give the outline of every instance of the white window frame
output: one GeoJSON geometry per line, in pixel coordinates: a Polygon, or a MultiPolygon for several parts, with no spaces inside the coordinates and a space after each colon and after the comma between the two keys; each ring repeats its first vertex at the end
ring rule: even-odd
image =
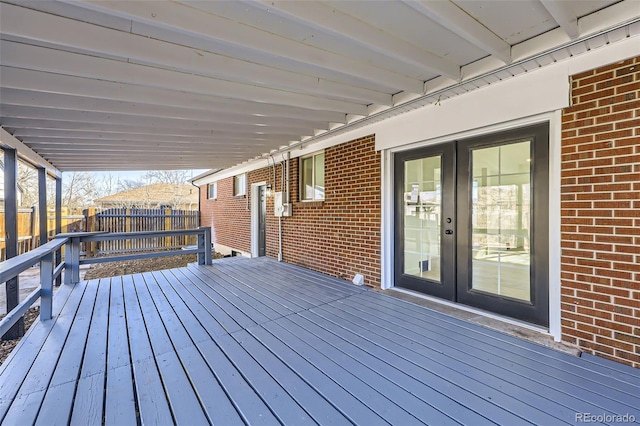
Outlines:
{"type": "Polygon", "coordinates": [[[207,184],[207,199],[217,200],[217,182],[214,182],[212,183],[207,184]]]}
{"type": "MultiPolygon", "coordinates": [[[[316,167],[315,157],[322,154],[324,155],[326,151],[322,150],[300,157],[299,164],[299,187],[300,201],[305,202],[324,201],[327,196],[323,193],[323,198],[315,198],[316,167]],[[303,164],[304,160],[308,159],[312,157],[312,186],[314,189],[314,198],[305,198],[306,194],[304,183],[304,177],[303,164]]],[[[324,159],[323,164],[324,166],[324,159]]]]}
{"type": "Polygon", "coordinates": [[[235,175],[234,178],[234,196],[246,196],[246,182],[247,177],[246,173],[242,173],[244,174],[235,175]]]}

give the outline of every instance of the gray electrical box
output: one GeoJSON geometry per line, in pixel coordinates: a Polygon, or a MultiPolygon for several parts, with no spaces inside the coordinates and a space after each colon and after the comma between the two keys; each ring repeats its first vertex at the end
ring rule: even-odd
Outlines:
{"type": "Polygon", "coordinates": [[[274,215],[277,217],[286,217],[292,215],[292,207],[290,203],[283,203],[284,198],[283,196],[283,192],[275,192],[274,197],[274,215]]]}

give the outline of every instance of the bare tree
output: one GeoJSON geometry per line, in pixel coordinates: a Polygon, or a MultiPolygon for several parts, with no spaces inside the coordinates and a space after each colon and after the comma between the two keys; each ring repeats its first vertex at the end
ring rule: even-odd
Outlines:
{"type": "Polygon", "coordinates": [[[36,205],[39,199],[38,182],[38,178],[36,169],[29,165],[19,160],[18,165],[18,176],[17,180],[20,202],[20,207],[30,207],[36,205]]]}
{"type": "Polygon", "coordinates": [[[191,174],[190,170],[151,170],[153,171],[148,171],[143,175],[143,179],[149,184],[158,183],[165,183],[169,184],[182,185],[186,184],[191,174]]]}
{"type": "Polygon", "coordinates": [[[100,195],[103,196],[110,195],[115,193],[119,190],[121,183],[119,178],[110,172],[108,172],[105,176],[104,174],[100,182],[100,195]]]}
{"type": "Polygon", "coordinates": [[[126,191],[144,186],[145,182],[140,180],[128,179],[122,179],[124,180],[119,180],[117,186],[117,192],[121,192],[126,191]]]}
{"type": "Polygon", "coordinates": [[[99,191],[99,186],[93,174],[89,172],[71,172],[63,175],[62,202],[63,206],[67,206],[72,211],[77,212],[93,204],[94,199],[98,197],[99,191]]]}

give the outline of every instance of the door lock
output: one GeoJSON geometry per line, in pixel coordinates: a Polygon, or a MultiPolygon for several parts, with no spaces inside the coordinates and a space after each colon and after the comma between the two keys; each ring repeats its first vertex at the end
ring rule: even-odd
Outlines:
{"type": "Polygon", "coordinates": [[[453,233],[453,230],[449,229],[446,229],[445,232],[445,234],[450,235],[454,234],[453,233]]]}

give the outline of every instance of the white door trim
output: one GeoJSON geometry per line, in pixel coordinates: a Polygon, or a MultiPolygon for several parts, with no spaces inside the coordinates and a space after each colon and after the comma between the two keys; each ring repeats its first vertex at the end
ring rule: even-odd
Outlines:
{"type": "Polygon", "coordinates": [[[252,183],[250,188],[251,204],[250,208],[251,210],[251,257],[258,257],[259,249],[259,236],[258,238],[259,230],[259,212],[260,206],[259,187],[264,185],[268,185],[266,181],[256,183],[252,183]]]}
{"type": "Polygon", "coordinates": [[[560,233],[560,183],[561,111],[555,111],[458,133],[417,142],[399,147],[388,149],[382,151],[382,194],[381,271],[381,288],[386,289],[394,287],[394,211],[393,207],[394,201],[393,189],[394,185],[393,157],[394,153],[465,138],[480,136],[543,122],[549,122],[549,250],[549,334],[557,341],[561,341],[560,300],[560,243],[557,237],[560,233]]]}

